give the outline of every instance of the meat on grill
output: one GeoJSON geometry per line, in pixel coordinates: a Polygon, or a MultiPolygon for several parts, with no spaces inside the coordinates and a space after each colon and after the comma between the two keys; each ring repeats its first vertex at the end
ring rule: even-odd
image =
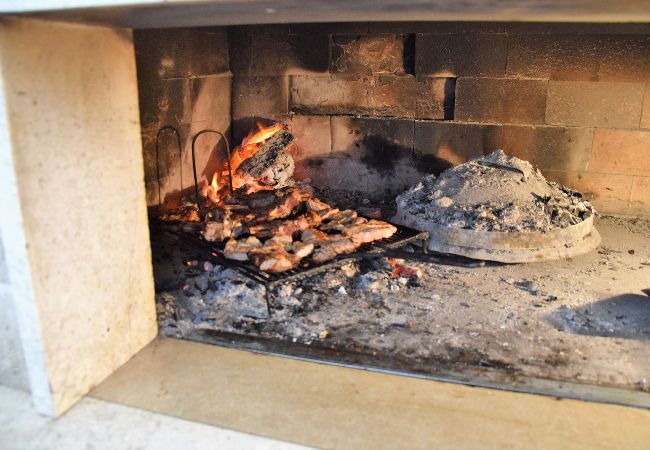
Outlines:
{"type": "Polygon", "coordinates": [[[343,230],[344,234],[349,237],[355,242],[360,244],[371,242],[389,237],[396,233],[397,229],[395,226],[383,221],[373,219],[363,223],[353,225],[343,230]]]}
{"type": "Polygon", "coordinates": [[[315,247],[313,243],[306,243],[298,241],[293,243],[291,247],[291,251],[298,257],[302,259],[308,256],[313,253],[315,247]]]}
{"type": "Polygon", "coordinates": [[[357,218],[357,213],[352,210],[345,210],[339,211],[327,215],[327,219],[324,217],[322,218],[324,223],[319,229],[326,231],[337,231],[341,232],[350,226],[354,224],[357,218]]]}
{"type": "Polygon", "coordinates": [[[225,239],[224,232],[224,223],[222,222],[211,221],[206,223],[202,232],[202,236],[203,236],[205,240],[213,242],[220,242],[225,239]]]}
{"type": "Polygon", "coordinates": [[[317,242],[317,248],[314,250],[312,258],[315,263],[322,263],[333,259],[340,254],[354,252],[360,244],[353,242],[350,238],[339,235],[332,235],[326,240],[317,242]]]}
{"type": "Polygon", "coordinates": [[[266,244],[260,247],[253,249],[249,252],[249,256],[252,262],[261,270],[267,272],[280,272],[288,270],[296,266],[299,260],[288,253],[282,244],[275,242],[267,242],[266,244]]]}
{"type": "Polygon", "coordinates": [[[275,219],[287,217],[293,213],[303,201],[310,199],[312,194],[311,190],[296,188],[290,188],[285,196],[283,196],[281,200],[277,205],[270,209],[267,215],[268,219],[275,219]]]}
{"type": "Polygon", "coordinates": [[[227,242],[223,251],[223,254],[225,258],[241,261],[247,261],[249,252],[262,246],[262,243],[256,237],[252,236],[241,240],[231,239],[227,242]]]}
{"type": "Polygon", "coordinates": [[[309,228],[313,223],[305,216],[299,216],[298,218],[289,220],[276,220],[268,222],[264,222],[249,226],[248,229],[249,233],[263,239],[270,238],[276,236],[291,236],[295,233],[309,228]]]}
{"type": "Polygon", "coordinates": [[[311,198],[306,200],[306,206],[308,211],[312,211],[317,212],[326,211],[332,209],[332,207],[326,203],[316,198],[311,198]]]}
{"type": "Polygon", "coordinates": [[[313,228],[305,229],[301,234],[301,241],[307,243],[318,243],[319,241],[323,241],[329,239],[329,235],[317,229],[313,228]]]}

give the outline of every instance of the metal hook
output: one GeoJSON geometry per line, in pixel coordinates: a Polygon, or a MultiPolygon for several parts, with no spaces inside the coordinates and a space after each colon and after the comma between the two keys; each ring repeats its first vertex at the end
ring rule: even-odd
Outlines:
{"type": "Polygon", "coordinates": [[[200,214],[202,211],[199,195],[198,182],[196,167],[195,150],[195,144],[199,136],[205,133],[215,133],[221,136],[225,142],[227,157],[227,165],[229,177],[229,183],[230,193],[233,193],[232,179],[230,146],[227,137],[219,131],[211,129],[204,129],[195,134],[192,140],[191,155],[192,153],[192,163],[194,182],[195,194],[195,198],[200,214]]]}
{"type": "Polygon", "coordinates": [[[159,205],[162,205],[161,193],[160,182],[160,175],[159,152],[159,143],[161,134],[165,131],[169,130],[173,131],[176,136],[177,144],[179,152],[179,158],[181,174],[181,180],[182,178],[182,148],[180,135],[178,131],[175,127],[168,125],[160,128],[156,136],[155,146],[156,154],[156,165],[157,181],[158,189],[159,205]]]}

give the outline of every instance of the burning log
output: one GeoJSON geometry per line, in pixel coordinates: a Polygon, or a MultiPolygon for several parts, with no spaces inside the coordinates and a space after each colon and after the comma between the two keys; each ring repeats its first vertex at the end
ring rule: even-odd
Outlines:
{"type": "Polygon", "coordinates": [[[286,129],[280,129],[267,140],[253,156],[243,161],[237,168],[234,175],[234,188],[238,189],[243,187],[245,191],[249,193],[259,190],[269,190],[282,188],[291,184],[295,166],[293,159],[287,150],[287,146],[295,139],[286,129]]]}

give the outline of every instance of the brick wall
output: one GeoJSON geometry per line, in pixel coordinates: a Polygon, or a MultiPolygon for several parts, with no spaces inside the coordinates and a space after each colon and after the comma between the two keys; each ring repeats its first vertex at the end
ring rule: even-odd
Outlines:
{"type": "MultiPolygon", "coordinates": [[[[173,204],[180,196],[181,192],[191,191],[193,184],[191,157],[191,140],[193,135],[203,129],[209,128],[229,133],[232,84],[229,68],[228,35],[224,28],[193,28],[189,29],[169,29],[135,30],[134,34],[139,90],[140,111],[145,168],[145,177],[148,205],[156,205],[163,201],[173,204]],[[180,152],[173,133],[167,130],[161,135],[158,155],[156,155],[156,137],[160,128],[172,125],[180,134],[182,148],[180,152]]],[[[217,155],[223,153],[223,144],[217,135],[202,135],[197,142],[197,170],[200,180],[206,181],[216,169],[217,155]]]]}
{"type": "Polygon", "coordinates": [[[318,183],[361,190],[372,196],[391,195],[416,181],[425,172],[442,170],[473,156],[501,148],[540,167],[549,178],[585,192],[602,212],[650,216],[650,25],[447,23],[350,23],[237,27],[229,29],[231,70],[233,74],[233,138],[238,141],[258,119],[286,122],[297,137],[298,174],[318,183]]]}

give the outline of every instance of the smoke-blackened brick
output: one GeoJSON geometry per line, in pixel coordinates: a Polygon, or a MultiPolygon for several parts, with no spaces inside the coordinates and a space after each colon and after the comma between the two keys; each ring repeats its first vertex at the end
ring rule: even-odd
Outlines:
{"type": "Polygon", "coordinates": [[[312,34],[308,35],[251,35],[251,74],[258,76],[270,76],[303,74],[326,73],[328,69],[329,49],[329,36],[320,34],[312,34]]]}
{"type": "Polygon", "coordinates": [[[404,36],[387,34],[379,35],[332,35],[332,53],[331,72],[337,74],[343,74],[347,76],[366,76],[378,74],[387,74],[402,75],[406,74],[404,63],[404,36]]]}
{"type": "Polygon", "coordinates": [[[459,78],[456,85],[456,100],[455,119],[462,121],[501,123],[544,124],[547,88],[547,82],[543,80],[527,80],[476,78],[459,78]]]}
{"type": "Polygon", "coordinates": [[[507,38],[506,34],[482,33],[453,33],[451,34],[418,34],[416,40],[416,62],[415,71],[417,75],[428,75],[442,77],[489,77],[503,76],[505,72],[507,53],[507,38]]]}
{"type": "Polygon", "coordinates": [[[360,79],[347,79],[326,77],[294,76],[291,80],[290,106],[292,111],[307,114],[342,114],[388,116],[395,117],[443,119],[444,115],[443,111],[445,79],[433,78],[417,79],[411,76],[396,77],[392,76],[367,77],[360,79]]]}

